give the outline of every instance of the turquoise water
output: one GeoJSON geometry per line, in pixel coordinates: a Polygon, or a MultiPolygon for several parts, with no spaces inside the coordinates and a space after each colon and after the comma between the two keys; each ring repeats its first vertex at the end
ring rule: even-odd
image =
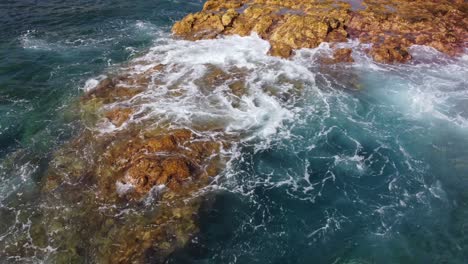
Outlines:
{"type": "Polygon", "coordinates": [[[265,56],[269,45],[255,36],[243,38],[233,37],[194,43],[169,40],[170,25],[188,13],[200,9],[203,3],[196,1],[76,1],[70,4],[59,1],[9,1],[0,4],[0,257],[6,263],[41,262],[41,256],[23,259],[6,251],[19,233],[32,232],[27,226],[37,207],[37,188],[54,150],[82,129],[76,104],[88,80],[118,68],[133,59],[153,60],[183,65],[189,74],[198,74],[196,70],[211,64],[230,72],[235,67],[247,69],[249,96],[242,99],[245,105],[238,110],[224,109],[220,99],[200,92],[203,87],[188,82],[187,87],[197,100],[173,101],[154,96],[152,110],[183,122],[206,118],[207,113],[226,120],[226,131],[245,135],[233,152],[233,158],[213,186],[200,215],[200,233],[184,248],[176,252],[168,259],[167,263],[466,263],[468,259],[468,57],[450,58],[424,47],[413,47],[411,51],[416,60],[408,65],[381,65],[373,63],[355,42],[344,44],[354,48],[355,65],[317,66],[316,55],[330,51],[326,44],[317,49],[300,51],[290,62],[265,56]]]}

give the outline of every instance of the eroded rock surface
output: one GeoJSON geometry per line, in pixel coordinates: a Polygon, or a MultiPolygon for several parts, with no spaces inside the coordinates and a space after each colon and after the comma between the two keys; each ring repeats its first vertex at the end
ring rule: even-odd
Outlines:
{"type": "Polygon", "coordinates": [[[271,0],[208,0],[204,6],[203,10],[197,13],[189,15],[174,25],[173,33],[177,36],[192,40],[214,38],[220,35],[229,35],[236,34],[244,36],[256,33],[271,44],[270,55],[285,57],[290,57],[295,49],[316,47],[323,42],[345,42],[349,39],[357,39],[361,42],[375,44],[369,53],[377,62],[408,62],[411,58],[407,50],[410,45],[427,45],[450,55],[460,54],[464,49],[468,40],[468,3],[464,1],[411,1],[407,0],[389,1],[382,1],[364,0],[361,4],[362,8],[356,8],[344,1],[329,1],[291,0],[287,1],[271,0]]]}

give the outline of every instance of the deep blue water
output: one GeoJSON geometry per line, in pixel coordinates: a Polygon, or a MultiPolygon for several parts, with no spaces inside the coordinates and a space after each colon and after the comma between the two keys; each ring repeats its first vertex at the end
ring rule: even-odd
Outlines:
{"type": "Polygon", "coordinates": [[[199,67],[208,63],[224,67],[253,64],[250,85],[258,105],[233,118],[232,125],[251,130],[253,135],[241,143],[233,160],[222,174],[207,203],[200,213],[200,232],[187,247],[174,253],[167,263],[468,263],[468,62],[466,57],[448,58],[432,50],[419,47],[412,50],[415,61],[408,65],[377,65],[358,52],[354,66],[319,67],[313,63],[314,51],[302,51],[291,61],[271,60],[257,47],[265,44],[257,38],[215,40],[193,44],[158,41],[168,38],[171,24],[186,14],[201,9],[201,1],[127,1],[48,1],[1,1],[0,6],[0,261],[5,262],[39,262],[40,259],[17,259],[6,254],[12,235],[28,222],[27,215],[37,195],[37,188],[54,150],[77,133],[81,127],[77,101],[87,80],[105,73],[149,52],[150,48],[161,47],[162,59],[199,67]],[[275,80],[293,76],[303,85],[300,94],[283,102],[258,92],[260,86],[270,82],[283,89],[275,80]]]}

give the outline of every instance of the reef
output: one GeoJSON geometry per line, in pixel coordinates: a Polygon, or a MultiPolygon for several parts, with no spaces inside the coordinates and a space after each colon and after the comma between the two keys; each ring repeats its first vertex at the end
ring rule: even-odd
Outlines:
{"type": "Polygon", "coordinates": [[[346,42],[350,39],[357,39],[362,43],[372,44],[369,53],[375,61],[384,63],[407,62],[412,59],[407,49],[412,45],[424,45],[432,47],[441,52],[451,55],[461,54],[465,50],[468,39],[468,3],[464,1],[411,1],[407,0],[387,1],[366,0],[362,1],[292,0],[285,1],[275,0],[210,0],[205,3],[203,10],[197,13],[190,14],[174,25],[172,30],[175,36],[191,40],[215,38],[222,35],[231,35],[235,34],[244,36],[254,33],[271,43],[270,55],[290,58],[294,50],[305,48],[314,48],[325,42],[346,42]]]}

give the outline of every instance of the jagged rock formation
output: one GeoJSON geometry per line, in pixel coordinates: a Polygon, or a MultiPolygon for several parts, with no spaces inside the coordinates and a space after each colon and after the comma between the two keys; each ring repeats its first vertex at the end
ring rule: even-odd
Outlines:
{"type": "Polygon", "coordinates": [[[378,62],[408,62],[411,58],[408,52],[408,47],[415,44],[431,46],[440,51],[453,56],[464,51],[468,37],[468,4],[464,1],[411,1],[407,0],[387,1],[363,0],[357,8],[346,1],[292,0],[287,1],[273,0],[208,0],[204,6],[203,10],[197,13],[189,15],[174,25],[173,33],[177,36],[192,40],[212,38],[222,35],[237,34],[243,36],[248,35],[254,32],[271,43],[270,54],[276,56],[289,57],[295,49],[316,47],[323,42],[344,42],[350,39],[358,39],[363,43],[370,43],[374,44],[369,54],[378,62]]]}

